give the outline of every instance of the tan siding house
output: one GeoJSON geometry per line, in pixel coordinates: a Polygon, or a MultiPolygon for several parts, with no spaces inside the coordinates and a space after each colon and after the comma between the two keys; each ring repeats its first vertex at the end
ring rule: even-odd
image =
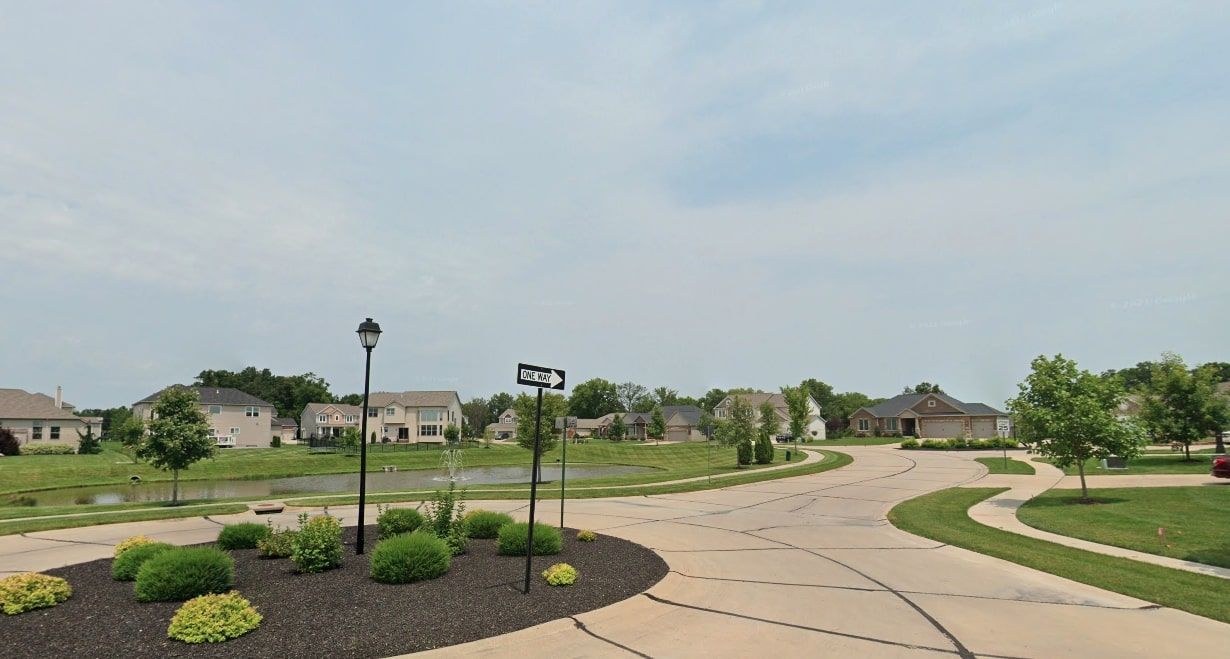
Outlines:
{"type": "Polygon", "coordinates": [[[101,420],[95,425],[88,419],[76,416],[72,411],[76,408],[63,400],[61,388],[57,386],[55,397],[13,388],[0,388],[0,426],[13,432],[19,444],[42,443],[76,444],[79,439],[78,431],[84,433],[92,424],[96,438],[101,434],[101,420]]]}
{"type": "MultiPolygon", "coordinates": [[[[760,406],[765,402],[769,402],[773,407],[778,417],[783,434],[788,433],[790,420],[789,409],[784,394],[753,393],[755,394],[737,394],[724,398],[714,409],[714,416],[718,421],[728,419],[728,410],[735,397],[752,405],[757,423],[760,419],[760,406]]],[[[809,407],[811,411],[806,431],[811,439],[826,439],[827,435],[825,419],[821,415],[820,405],[809,395],[809,407]]]]}
{"type": "MultiPolygon", "coordinates": [[[[368,435],[365,440],[370,442],[373,432],[378,441],[421,443],[444,443],[444,429],[450,424],[461,427],[463,423],[460,399],[456,391],[408,391],[404,392],[374,392],[369,395],[367,427],[368,435]]],[[[301,418],[302,437],[339,436],[346,427],[361,428],[363,407],[328,403],[310,403],[305,408],[301,418]]]]}
{"type": "MultiPolygon", "coordinates": [[[[213,387],[187,387],[197,392],[200,398],[200,406],[210,426],[210,432],[218,447],[270,447],[272,436],[271,422],[274,416],[274,408],[272,404],[237,389],[213,387]]],[[[132,408],[134,416],[146,421],[153,419],[153,407],[165,389],[136,402],[132,408]]]]}
{"type": "Polygon", "coordinates": [[[860,436],[900,434],[922,438],[993,438],[999,436],[1000,428],[1010,429],[1010,421],[1005,413],[982,403],[965,403],[944,394],[903,394],[869,407],[861,408],[850,416],[850,427],[860,436]]]}

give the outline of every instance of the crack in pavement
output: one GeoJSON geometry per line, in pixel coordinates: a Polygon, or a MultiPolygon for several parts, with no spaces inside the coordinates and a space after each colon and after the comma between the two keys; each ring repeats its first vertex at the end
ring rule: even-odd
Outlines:
{"type": "MultiPolygon", "coordinates": [[[[100,546],[111,547],[111,544],[86,541],[70,540],[54,538],[48,538],[29,535],[29,533],[19,533],[18,535],[24,538],[72,544],[93,545],[100,546]]],[[[40,551],[42,549],[32,549],[21,552],[15,552],[8,555],[14,555],[36,551],[40,551]]]]}

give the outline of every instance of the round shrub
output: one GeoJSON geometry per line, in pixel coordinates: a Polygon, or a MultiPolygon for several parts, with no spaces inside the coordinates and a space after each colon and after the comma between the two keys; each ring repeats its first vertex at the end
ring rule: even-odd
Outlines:
{"type": "Polygon", "coordinates": [[[126,551],[134,547],[141,545],[154,543],[155,541],[143,535],[138,535],[127,538],[116,545],[114,551],[114,556],[118,557],[126,551]]]}
{"type": "Polygon", "coordinates": [[[516,522],[509,514],[477,509],[467,514],[464,519],[466,534],[472,538],[489,539],[497,537],[500,529],[504,526],[516,522]]]}
{"type": "MultiPolygon", "coordinates": [[[[524,556],[527,552],[529,523],[519,522],[503,526],[498,533],[498,553],[504,555],[513,555],[524,556]]],[[[558,554],[562,547],[562,536],[556,528],[540,523],[535,523],[534,527],[533,550],[533,555],[549,555],[558,554]]]]}
{"type": "Polygon", "coordinates": [[[65,579],[37,573],[22,573],[0,579],[0,608],[6,615],[14,615],[35,609],[52,607],[68,599],[73,592],[65,579]]]}
{"type": "Polygon", "coordinates": [[[262,558],[287,558],[292,555],[294,539],[297,535],[297,531],[286,529],[273,530],[267,538],[259,541],[257,547],[262,558]]]}
{"type": "Polygon", "coordinates": [[[395,535],[413,532],[423,524],[424,518],[417,510],[406,508],[388,508],[381,512],[377,520],[380,538],[388,538],[395,535]]]}
{"type": "Polygon", "coordinates": [[[225,525],[220,532],[217,541],[219,548],[226,550],[249,549],[255,549],[260,541],[268,538],[271,532],[270,528],[266,525],[255,523],[239,523],[225,525]]]}
{"type": "Polygon", "coordinates": [[[118,581],[134,581],[142,565],[149,560],[162,553],[176,549],[174,545],[165,543],[147,542],[130,548],[115,558],[112,563],[112,577],[118,581]]]}
{"type": "Polygon", "coordinates": [[[551,586],[569,586],[575,583],[580,573],[573,567],[565,563],[558,563],[551,566],[541,574],[551,586]]]}
{"type": "Polygon", "coordinates": [[[900,448],[905,449],[916,449],[919,447],[919,443],[916,439],[912,438],[904,439],[900,444],[900,448]]]}
{"type": "Polygon", "coordinates": [[[224,594],[207,594],[192,599],[184,603],[173,616],[167,632],[169,638],[192,644],[222,642],[245,634],[257,628],[263,617],[237,591],[224,594]]]}
{"type": "Polygon", "coordinates": [[[598,534],[591,530],[580,530],[577,534],[577,540],[583,542],[593,542],[597,540],[598,534]]]}
{"type": "Polygon", "coordinates": [[[211,547],[198,548],[177,548],[161,553],[146,561],[138,570],[135,587],[136,598],[141,602],[164,601],[183,601],[205,594],[226,592],[232,587],[234,580],[234,561],[227,552],[211,547]]]}
{"type": "Polygon", "coordinates": [[[394,584],[407,583],[436,578],[446,573],[450,567],[451,553],[447,543],[428,533],[399,534],[382,540],[374,548],[371,560],[371,578],[381,583],[394,584]]]}
{"type": "Polygon", "coordinates": [[[343,554],[340,523],[336,518],[326,515],[319,515],[302,523],[292,542],[291,558],[301,573],[316,573],[335,568],[342,564],[343,554]]]}

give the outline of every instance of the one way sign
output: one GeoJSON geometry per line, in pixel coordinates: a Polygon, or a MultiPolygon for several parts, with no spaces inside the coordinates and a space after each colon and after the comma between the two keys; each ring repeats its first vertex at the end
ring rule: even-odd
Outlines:
{"type": "Polygon", "coordinates": [[[518,367],[517,384],[541,388],[563,390],[565,382],[565,372],[561,370],[521,363],[518,367]]]}

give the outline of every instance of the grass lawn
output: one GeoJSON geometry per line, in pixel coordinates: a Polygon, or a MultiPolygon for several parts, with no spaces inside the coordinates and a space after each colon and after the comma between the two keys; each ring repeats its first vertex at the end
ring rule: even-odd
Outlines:
{"type": "Polygon", "coordinates": [[[1036,472],[1034,467],[1026,462],[1009,458],[1006,463],[1002,457],[996,458],[985,457],[974,459],[988,468],[990,474],[1005,474],[1034,475],[1036,472]]]}
{"type": "MultiPolygon", "coordinates": [[[[1209,474],[1212,456],[1208,454],[1194,455],[1192,461],[1186,461],[1182,453],[1166,454],[1143,454],[1128,461],[1128,468],[1123,470],[1111,470],[1101,469],[1100,460],[1090,460],[1086,463],[1085,470],[1086,475],[1180,474],[1209,474]]],[[[1068,475],[1077,475],[1078,471],[1074,465],[1063,470],[1068,475]]],[[[1034,458],[1039,462],[1051,462],[1045,458],[1034,458]]]]}
{"type": "Polygon", "coordinates": [[[176,507],[142,504],[139,508],[109,512],[93,515],[77,515],[70,517],[53,517],[30,519],[15,521],[0,521],[0,535],[22,533],[114,523],[210,515],[216,515],[240,513],[248,509],[247,505],[234,503],[216,503],[194,507],[181,506],[176,507]]]}
{"type": "Polygon", "coordinates": [[[1225,622],[1230,622],[1230,589],[1224,579],[1081,550],[1015,534],[983,525],[969,518],[967,508],[1007,488],[951,488],[916,498],[896,505],[889,513],[889,520],[898,528],[930,539],[988,555],[1079,582],[1225,622]]]}
{"type": "Polygon", "coordinates": [[[1154,554],[1230,568],[1230,487],[1101,488],[1092,492],[1097,505],[1077,504],[1080,490],[1051,490],[1028,502],[1018,511],[1018,519],[1031,526],[1054,533],[1154,554]],[[1165,540],[1159,536],[1158,528],[1165,528],[1165,540]]]}

